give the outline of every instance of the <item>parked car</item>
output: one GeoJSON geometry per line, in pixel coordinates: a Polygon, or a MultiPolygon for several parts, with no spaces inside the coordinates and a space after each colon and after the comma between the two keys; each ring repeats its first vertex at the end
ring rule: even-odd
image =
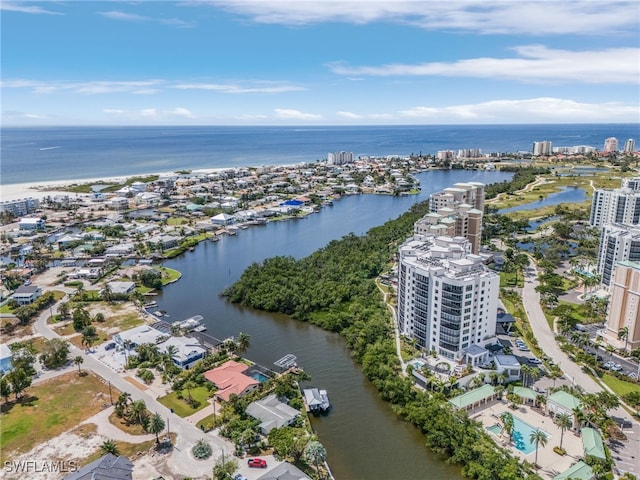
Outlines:
{"type": "Polygon", "coordinates": [[[611,367],[611,370],[616,371],[620,371],[624,368],[619,364],[616,364],[611,367]]]}
{"type": "Polygon", "coordinates": [[[266,468],[267,464],[266,460],[258,458],[252,458],[248,459],[248,466],[254,468],[266,468]]]}
{"type": "Polygon", "coordinates": [[[239,473],[237,473],[233,478],[233,480],[249,480],[245,476],[239,473]]]}
{"type": "Polygon", "coordinates": [[[538,365],[542,364],[542,361],[540,359],[534,357],[529,359],[529,363],[536,364],[534,365],[538,365]]]}
{"type": "Polygon", "coordinates": [[[116,346],[114,342],[109,342],[111,343],[107,343],[104,348],[106,350],[110,350],[114,348],[116,346]]]}

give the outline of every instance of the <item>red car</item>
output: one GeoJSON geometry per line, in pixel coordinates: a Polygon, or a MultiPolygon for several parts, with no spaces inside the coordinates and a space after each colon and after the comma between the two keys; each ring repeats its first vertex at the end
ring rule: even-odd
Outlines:
{"type": "Polygon", "coordinates": [[[254,468],[266,468],[267,464],[266,460],[258,458],[252,458],[248,459],[248,466],[254,468]]]}

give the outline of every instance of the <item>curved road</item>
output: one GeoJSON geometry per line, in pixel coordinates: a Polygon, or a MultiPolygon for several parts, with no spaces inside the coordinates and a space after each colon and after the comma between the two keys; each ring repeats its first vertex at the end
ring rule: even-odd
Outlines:
{"type": "MultiPolygon", "coordinates": [[[[582,367],[573,362],[559,347],[555,339],[555,335],[549,326],[541,306],[540,295],[535,289],[539,285],[538,272],[535,262],[531,258],[530,268],[525,273],[525,283],[522,292],[523,304],[535,337],[541,349],[548,356],[553,359],[572,383],[583,388],[585,392],[594,393],[604,390],[601,386],[592,379],[589,375],[582,371],[582,367]]],[[[632,429],[625,430],[628,440],[622,444],[617,444],[612,454],[619,472],[630,472],[637,476],[640,475],[640,423],[631,417],[623,408],[619,407],[612,412],[614,416],[632,423],[632,429]]]]}

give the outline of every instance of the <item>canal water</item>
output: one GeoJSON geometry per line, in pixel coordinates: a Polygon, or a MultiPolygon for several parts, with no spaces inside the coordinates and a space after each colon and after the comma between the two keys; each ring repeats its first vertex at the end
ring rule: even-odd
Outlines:
{"type": "Polygon", "coordinates": [[[169,321],[181,320],[194,315],[202,315],[209,334],[221,339],[244,332],[251,336],[251,346],[246,353],[247,358],[274,369],[273,362],[287,354],[296,354],[300,366],[312,376],[311,385],[327,389],[333,408],[327,417],[313,418],[313,425],[327,452],[327,459],[337,480],[385,480],[406,478],[423,479],[461,479],[459,469],[447,465],[424,445],[424,437],[417,429],[397,417],[386,402],[381,400],[374,386],[362,375],[359,365],[352,360],[342,338],[312,325],[294,320],[284,315],[266,313],[228,303],[219,293],[233,283],[250,264],[277,255],[290,255],[299,259],[349,233],[362,234],[370,229],[402,214],[414,203],[428,199],[430,193],[441,190],[457,182],[476,181],[487,184],[509,180],[511,173],[460,170],[444,171],[437,170],[418,174],[422,189],[419,195],[399,197],[372,195],[347,196],[303,219],[271,223],[238,231],[237,235],[223,238],[217,242],[203,242],[194,251],[165,262],[166,266],[179,270],[183,275],[181,280],[165,288],[156,299],[160,309],[169,312],[169,321]]]}

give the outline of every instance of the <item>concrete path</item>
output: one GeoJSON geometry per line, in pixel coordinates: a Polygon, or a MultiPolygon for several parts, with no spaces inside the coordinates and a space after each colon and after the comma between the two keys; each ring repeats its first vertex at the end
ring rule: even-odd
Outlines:
{"type": "Polygon", "coordinates": [[[83,424],[95,424],[97,427],[97,434],[113,440],[131,443],[140,443],[146,441],[156,439],[154,434],[133,435],[125,432],[110,422],[108,417],[114,412],[115,408],[112,406],[105,409],[80,423],[83,424]]]}

